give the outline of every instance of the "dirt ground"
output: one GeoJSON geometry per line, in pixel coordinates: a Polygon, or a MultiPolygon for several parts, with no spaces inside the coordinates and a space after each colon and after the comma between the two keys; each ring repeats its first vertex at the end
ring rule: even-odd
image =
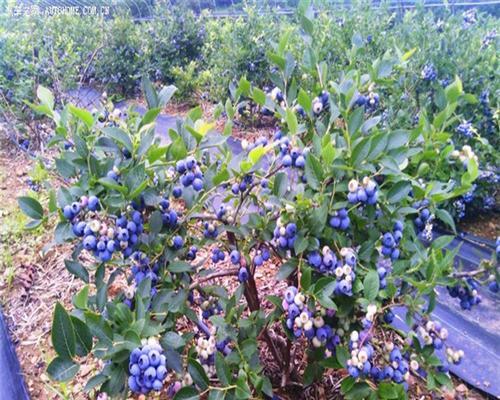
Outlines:
{"type": "MultiPolygon", "coordinates": [[[[80,283],[66,270],[63,262],[70,252],[70,246],[51,246],[54,227],[48,224],[33,232],[24,232],[21,226],[27,221],[17,210],[17,197],[28,192],[26,180],[34,165],[34,161],[4,138],[0,128],[0,197],[2,224],[0,235],[0,296],[10,331],[21,365],[26,383],[32,399],[42,400],[51,399],[89,399],[82,392],[83,386],[98,366],[93,359],[83,365],[76,378],[70,383],[62,385],[50,381],[45,371],[48,364],[54,355],[50,341],[50,331],[53,309],[57,301],[70,305],[72,296],[80,287],[80,283]]],[[[339,391],[342,372],[327,374],[322,382],[292,395],[279,393],[285,398],[292,399],[341,399],[339,391]]],[[[411,391],[411,399],[419,399],[444,398],[449,399],[483,399],[483,396],[457,381],[454,391],[440,396],[432,396],[425,390],[423,381],[415,381],[411,391]]],[[[278,294],[285,288],[285,284],[277,284],[268,276],[274,276],[280,267],[272,260],[258,270],[256,276],[259,292],[263,296],[273,293],[278,294]]],[[[263,135],[269,137],[275,131],[272,126],[236,129],[236,137],[251,139],[263,135]]],[[[267,372],[276,378],[282,373],[271,361],[264,345],[261,354],[267,372]]],[[[221,278],[215,282],[228,287],[235,286],[234,278],[221,278]]],[[[305,357],[296,357],[299,369],[303,368],[305,357]]],[[[176,111],[181,115],[187,110],[180,108],[176,111]]],[[[229,268],[229,265],[219,265],[218,268],[229,268]]],[[[44,197],[43,190],[40,198],[43,203],[44,197]]],[[[159,398],[166,398],[164,393],[159,398]]],[[[204,109],[208,114],[210,109],[204,109]]],[[[300,343],[295,346],[301,347],[300,343]]]]}

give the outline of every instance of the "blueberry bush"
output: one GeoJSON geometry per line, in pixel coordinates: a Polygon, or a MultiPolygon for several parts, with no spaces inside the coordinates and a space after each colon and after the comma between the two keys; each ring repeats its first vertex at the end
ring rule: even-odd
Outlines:
{"type": "MultiPolygon", "coordinates": [[[[146,74],[154,82],[177,85],[176,99],[195,105],[199,98],[217,103],[224,102],[229,94],[234,97],[241,76],[268,93],[276,86],[276,61],[268,56],[274,51],[276,38],[289,34],[288,51],[295,59],[302,61],[304,43],[300,38],[303,31],[300,15],[279,15],[271,8],[249,3],[244,8],[245,18],[212,18],[208,11],[197,14],[181,4],[168,8],[162,2],[149,10],[151,19],[134,21],[132,15],[120,12],[108,19],[93,17],[58,16],[47,18],[28,16],[14,18],[0,14],[0,105],[3,118],[22,118],[17,139],[23,148],[35,148],[30,143],[33,129],[26,129],[26,123],[35,117],[24,101],[32,99],[38,85],[51,88],[59,105],[67,90],[82,85],[95,85],[118,96],[133,96],[139,92],[141,76],[146,74]]],[[[374,68],[382,72],[376,88],[362,87],[367,109],[380,113],[381,123],[393,129],[409,127],[427,130],[427,144],[431,147],[432,130],[439,131],[454,145],[468,146],[478,158],[479,177],[468,192],[446,202],[443,206],[457,222],[480,211],[498,212],[498,137],[498,20],[497,16],[471,9],[461,9],[453,6],[430,10],[420,7],[396,12],[383,6],[375,9],[364,2],[354,2],[353,8],[331,10],[326,3],[317,2],[313,9],[318,23],[309,29],[310,46],[321,60],[330,66],[323,78],[325,89],[332,90],[328,83],[341,80],[344,70],[354,67],[369,74],[374,68]],[[460,77],[465,95],[448,108],[445,90],[456,78],[460,77]],[[385,55],[402,53],[406,58],[406,67],[386,77],[391,66],[385,55]],[[449,125],[434,126],[450,112],[449,125]],[[429,121],[429,116],[440,116],[436,121],[429,121]],[[374,60],[381,60],[381,65],[374,65],[374,60]]],[[[447,158],[435,157],[429,146],[420,159],[414,159],[414,166],[426,180],[455,181],[460,178],[460,170],[435,167],[447,158]]],[[[253,104],[242,103],[238,109],[240,123],[258,122],[263,115],[272,115],[265,107],[261,110],[253,104]]],[[[295,69],[292,73],[298,85],[311,92],[316,90],[316,79],[312,74],[295,69]]]]}
{"type": "Polygon", "coordinates": [[[340,389],[346,398],[405,398],[412,377],[425,380],[433,392],[451,384],[448,365],[460,363],[463,351],[447,346],[448,331],[432,318],[437,286],[446,286],[466,309],[479,302],[475,287],[484,283],[497,292],[499,278],[494,261],[472,276],[453,269],[455,251],[445,250],[453,236],[432,238],[432,225],[438,220],[455,231],[453,218],[443,206],[470,192],[479,175],[478,160],[471,147],[452,140],[448,129],[457,119],[456,109],[471,99],[457,76],[443,88],[438,109],[424,112],[416,126],[384,124],[381,114],[387,88],[411,69],[410,54],[388,52],[361,70],[354,61],[363,48],[354,40],[348,51],[353,59],[345,69],[331,73],[340,66],[326,62],[312,40],[320,22],[307,2],[301,2],[298,9],[299,30],[286,32],[267,51],[273,88],[266,91],[242,76],[234,86],[231,98],[215,110],[214,120],[204,120],[198,106],[168,132],[168,144],[154,134],[155,119],[174,93],[172,86],[158,92],[146,78],[142,82],[149,109],[142,117],[131,111],[122,119],[117,111],[98,116],[69,104],[57,110],[52,92],[39,86],[37,103],[30,106],[53,121],[55,134],[50,144],[59,151],[51,172],[63,178],[63,186],[49,191],[48,212],[34,198],[20,197],[20,208],[33,219],[28,228],[34,228],[56,218],[55,241],[73,244],[72,256],[64,262],[68,271],[83,281],[70,306],[55,305],[51,340],[56,354],[48,367],[48,373],[56,381],[72,380],[89,354],[104,361],[102,369],[86,383],[85,392],[104,392],[113,397],[163,391],[175,399],[199,398],[224,399],[268,398],[313,384],[332,370],[341,371],[340,389]],[[274,137],[243,142],[239,153],[227,142],[241,102],[252,103],[279,121],[274,137]],[[405,316],[408,332],[401,332],[391,326],[397,312],[405,316]],[[223,111],[228,118],[222,134],[215,129],[215,121],[223,111]],[[280,371],[279,377],[269,371],[270,362],[280,371]],[[306,360],[305,368],[298,368],[296,360],[306,360]],[[257,279],[260,270],[266,271],[264,279],[257,279]],[[444,349],[444,360],[434,353],[444,349]],[[276,289],[265,291],[263,283],[276,289]]]}

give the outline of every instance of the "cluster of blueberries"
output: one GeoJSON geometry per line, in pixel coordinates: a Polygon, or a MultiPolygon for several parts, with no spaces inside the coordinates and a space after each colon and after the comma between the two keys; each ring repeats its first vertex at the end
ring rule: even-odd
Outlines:
{"type": "MultiPolygon", "coordinates": [[[[190,156],[183,160],[179,160],[176,164],[176,172],[181,175],[180,181],[183,187],[187,187],[192,186],[193,189],[198,192],[202,190],[204,185],[203,174],[195,158],[190,156]]],[[[182,188],[177,186],[174,190],[174,197],[179,198],[182,194],[182,188]]]]}
{"type": "Polygon", "coordinates": [[[378,191],[377,184],[371,179],[365,176],[361,183],[354,179],[349,182],[348,187],[349,192],[347,196],[349,203],[353,204],[360,203],[372,205],[376,205],[378,198],[378,191]]]}
{"type": "Polygon", "coordinates": [[[40,190],[40,184],[34,181],[30,178],[27,178],[26,181],[26,183],[30,189],[31,190],[35,192],[39,192],[40,190]]]}
{"type": "Polygon", "coordinates": [[[474,7],[465,11],[462,16],[463,18],[463,24],[464,28],[468,28],[469,27],[477,22],[477,11],[474,7]]]}
{"type": "Polygon", "coordinates": [[[253,174],[248,174],[243,177],[243,180],[239,183],[235,182],[231,187],[231,190],[234,195],[238,195],[240,193],[244,194],[243,193],[252,185],[254,177],[253,174]]]}
{"type": "Polygon", "coordinates": [[[353,331],[350,338],[349,347],[351,351],[351,358],[347,361],[348,365],[348,371],[350,375],[355,378],[361,376],[370,377],[376,381],[391,380],[396,383],[404,385],[406,391],[408,387],[406,382],[409,377],[410,364],[412,369],[418,369],[418,363],[412,359],[411,365],[401,352],[400,348],[396,347],[392,342],[385,343],[385,349],[389,355],[388,365],[381,367],[374,365],[375,361],[374,358],[375,352],[373,346],[369,343],[365,343],[361,340],[361,336],[357,331],[353,331]]]}
{"type": "Polygon", "coordinates": [[[152,299],[157,294],[157,290],[156,286],[159,281],[160,261],[157,261],[151,264],[149,257],[144,253],[140,251],[135,251],[131,256],[132,264],[131,271],[133,279],[133,284],[128,291],[125,292],[124,304],[128,306],[130,309],[134,309],[134,302],[135,288],[145,279],[149,278],[151,281],[151,289],[150,294],[152,299]]]}
{"type": "Polygon", "coordinates": [[[338,210],[333,212],[332,216],[330,216],[329,221],[329,225],[333,228],[337,229],[344,230],[344,231],[348,229],[350,225],[350,219],[348,215],[348,211],[344,208],[338,210]]]}
{"type": "Polygon", "coordinates": [[[366,112],[373,112],[378,108],[380,101],[380,97],[378,93],[370,91],[367,95],[360,94],[359,93],[355,99],[354,104],[354,105],[358,107],[365,107],[366,112]]]}
{"type": "Polygon", "coordinates": [[[229,204],[221,204],[217,210],[216,210],[215,214],[218,220],[223,221],[224,221],[229,224],[232,224],[234,221],[233,214],[234,210],[232,206],[229,204]]]}
{"type": "MultiPolygon", "coordinates": [[[[235,249],[231,251],[230,256],[230,260],[233,265],[240,265],[241,256],[238,250],[235,249]]],[[[249,274],[247,268],[243,266],[240,266],[240,268],[238,272],[238,278],[240,282],[244,282],[248,280],[249,274]]]]}
{"type": "Polygon", "coordinates": [[[216,264],[225,260],[225,252],[217,247],[216,247],[212,249],[212,252],[211,259],[214,264],[216,264]]]}
{"type": "Polygon", "coordinates": [[[322,111],[328,109],[329,107],[329,99],[330,97],[328,92],[324,90],[320,93],[320,95],[316,97],[312,100],[312,110],[315,115],[319,115],[322,111]]]}
{"type": "Polygon", "coordinates": [[[341,257],[337,258],[335,254],[328,246],[324,246],[321,252],[317,251],[313,251],[308,254],[307,259],[310,266],[319,272],[324,274],[335,275],[336,281],[334,292],[335,294],[340,295],[352,296],[352,286],[356,276],[355,269],[357,259],[354,250],[350,248],[343,248],[339,251],[341,257]]]}
{"type": "Polygon", "coordinates": [[[453,202],[453,204],[454,212],[457,217],[459,220],[464,218],[466,214],[466,205],[464,200],[462,199],[458,199],[453,202]]]}
{"type": "Polygon", "coordinates": [[[449,286],[447,287],[449,295],[454,298],[458,298],[460,301],[460,305],[462,309],[466,310],[470,310],[473,306],[478,304],[481,302],[481,298],[478,294],[478,289],[480,285],[477,281],[470,277],[466,277],[468,278],[463,278],[463,283],[451,287],[449,286]]]}
{"type": "Polygon", "coordinates": [[[130,355],[129,362],[129,374],[128,383],[129,387],[133,392],[138,393],[146,394],[153,390],[158,392],[162,390],[163,386],[163,382],[166,377],[168,372],[166,366],[166,358],[160,345],[154,338],[150,338],[140,347],[133,350],[130,355]]]}
{"type": "Polygon", "coordinates": [[[278,130],[274,136],[274,141],[278,142],[281,160],[284,167],[293,167],[301,169],[305,168],[306,158],[310,148],[306,148],[303,150],[297,147],[293,147],[289,137],[284,135],[282,131],[278,130]]]}
{"type": "Polygon", "coordinates": [[[492,108],[490,107],[489,98],[489,94],[488,90],[484,90],[479,97],[480,105],[481,103],[484,119],[481,124],[481,130],[488,134],[492,134],[496,132],[496,125],[494,120],[492,108]]]}
{"type": "Polygon", "coordinates": [[[204,228],[203,233],[204,237],[208,239],[216,239],[218,235],[218,230],[216,225],[210,222],[205,222],[204,224],[204,228]]]}
{"type": "Polygon", "coordinates": [[[199,302],[202,313],[202,319],[209,319],[211,316],[220,314],[223,311],[216,297],[210,296],[206,297],[204,294],[200,293],[199,302]]]}
{"type": "Polygon", "coordinates": [[[471,203],[473,200],[475,196],[475,192],[477,188],[477,184],[473,184],[470,191],[466,193],[462,196],[464,202],[467,203],[471,203]]]}
{"type": "Polygon", "coordinates": [[[190,246],[185,256],[187,260],[191,260],[191,261],[195,259],[197,255],[198,249],[195,245],[191,245],[193,246],[190,246]]]}
{"type": "Polygon", "coordinates": [[[262,266],[264,262],[269,260],[270,258],[270,253],[268,249],[264,247],[265,248],[259,249],[257,250],[253,258],[253,264],[257,267],[262,266]]]}
{"type": "Polygon", "coordinates": [[[412,207],[418,210],[418,215],[414,221],[416,227],[418,232],[423,231],[427,223],[431,218],[431,213],[428,207],[429,207],[430,203],[428,199],[425,199],[415,202],[412,207]]]}
{"type": "Polygon", "coordinates": [[[433,64],[427,64],[422,68],[421,75],[421,76],[424,81],[431,82],[435,81],[437,78],[437,71],[433,64]]]}
{"type": "Polygon", "coordinates": [[[387,232],[383,234],[382,241],[382,245],[381,252],[383,256],[391,258],[393,261],[398,259],[400,255],[400,251],[398,247],[401,240],[403,236],[403,222],[398,220],[394,223],[393,232],[387,232]]]}
{"type": "Polygon", "coordinates": [[[278,223],[273,233],[274,240],[275,240],[279,248],[285,250],[293,250],[297,232],[297,228],[296,224],[292,222],[287,224],[286,226],[282,225],[278,219],[278,223]]]}
{"type": "Polygon", "coordinates": [[[215,359],[215,353],[218,351],[227,356],[231,351],[230,342],[229,338],[224,339],[217,342],[215,335],[210,335],[207,339],[201,336],[197,339],[195,349],[198,356],[198,360],[200,364],[204,368],[205,372],[209,378],[216,376],[215,359]]]}
{"type": "Polygon", "coordinates": [[[461,135],[462,135],[467,138],[472,138],[476,132],[476,129],[471,125],[473,124],[469,121],[464,121],[457,126],[456,131],[461,135]]]}
{"type": "Polygon", "coordinates": [[[377,271],[379,278],[379,285],[380,289],[385,289],[387,285],[387,277],[390,272],[391,272],[392,268],[392,263],[391,258],[380,257],[377,261],[377,271]]]}
{"type": "MultiPolygon", "coordinates": [[[[109,261],[112,257],[113,253],[117,251],[121,251],[124,257],[128,257],[132,254],[134,247],[138,241],[138,237],[144,230],[142,212],[132,208],[130,212],[129,218],[124,213],[116,219],[114,228],[110,226],[104,221],[99,220],[94,212],[99,209],[99,199],[95,196],[82,196],[79,202],[75,202],[63,208],[63,214],[67,220],[71,221],[73,233],[78,237],[83,237],[82,245],[85,250],[93,252],[96,258],[103,262],[109,261]],[[91,221],[85,221],[85,218],[90,216],[91,221]]],[[[132,207],[137,206],[133,203],[132,207]]]]}
{"type": "MultiPolygon", "coordinates": [[[[422,321],[415,329],[425,345],[431,345],[437,350],[442,349],[446,340],[448,336],[448,332],[446,328],[442,327],[438,321],[427,320],[429,321],[422,321]]],[[[458,358],[456,362],[459,362],[458,358]]]]}
{"type": "MultiPolygon", "coordinates": [[[[347,360],[348,370],[349,374],[355,378],[360,376],[369,377],[377,382],[385,380],[391,380],[396,383],[403,384],[404,389],[408,390],[408,385],[407,381],[410,375],[410,370],[416,372],[420,372],[420,368],[418,362],[409,353],[405,353],[391,341],[384,342],[384,351],[388,354],[387,365],[383,366],[379,366],[375,365],[375,353],[373,345],[370,343],[372,336],[370,329],[373,323],[377,310],[376,305],[369,305],[367,309],[366,315],[362,322],[363,328],[362,332],[352,331],[350,336],[349,347],[351,354],[351,358],[347,360]]],[[[386,312],[384,316],[384,320],[389,323],[393,318],[392,312],[386,312]]]]}
{"type": "Polygon", "coordinates": [[[334,351],[336,346],[340,344],[340,337],[336,335],[333,329],[326,323],[325,318],[330,318],[334,316],[334,310],[327,310],[323,308],[318,309],[313,312],[308,309],[305,296],[294,286],[290,286],[285,291],[282,305],[286,313],[286,325],[289,330],[293,332],[294,336],[298,338],[303,335],[309,340],[313,347],[318,348],[324,345],[331,356],[334,351]]]}
{"type": "Polygon", "coordinates": [[[162,214],[162,221],[164,226],[170,229],[176,228],[178,223],[178,213],[174,210],[170,208],[170,204],[169,200],[164,198],[164,199],[160,200],[159,204],[160,210],[162,214]]]}

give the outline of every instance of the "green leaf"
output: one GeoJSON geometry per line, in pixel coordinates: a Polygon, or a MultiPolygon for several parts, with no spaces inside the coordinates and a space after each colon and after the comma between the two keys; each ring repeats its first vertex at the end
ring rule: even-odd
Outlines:
{"type": "Polygon", "coordinates": [[[354,148],[352,152],[351,159],[351,163],[353,167],[359,168],[366,159],[370,151],[371,145],[371,138],[367,137],[362,139],[354,148]]]}
{"type": "Polygon", "coordinates": [[[72,274],[84,281],[85,283],[89,283],[89,274],[85,267],[80,263],[78,261],[70,260],[64,260],[65,265],[68,271],[72,274]]]}
{"type": "Polygon", "coordinates": [[[448,103],[455,103],[463,92],[462,82],[458,76],[456,76],[454,82],[449,85],[445,88],[445,93],[448,103]]]}
{"type": "Polygon", "coordinates": [[[175,394],[173,400],[198,400],[199,396],[198,392],[194,387],[190,386],[187,386],[182,388],[175,394]]]}
{"type": "Polygon", "coordinates": [[[299,89],[298,97],[297,98],[298,104],[302,106],[306,113],[309,113],[311,109],[311,103],[312,103],[311,99],[307,93],[302,89],[299,89]]]}
{"type": "Polygon", "coordinates": [[[398,394],[394,384],[392,383],[385,382],[381,382],[378,387],[378,391],[377,392],[380,399],[396,399],[398,398],[398,394]]]}
{"type": "Polygon", "coordinates": [[[369,300],[373,300],[377,297],[379,290],[379,277],[377,272],[373,270],[370,270],[365,277],[364,281],[363,282],[365,298],[369,300]]]}
{"type": "Polygon", "coordinates": [[[248,157],[252,164],[253,165],[255,165],[269,149],[269,147],[265,147],[261,145],[259,145],[250,151],[248,157]]]}
{"type": "Polygon", "coordinates": [[[52,92],[48,89],[40,85],[39,85],[37,89],[37,96],[41,102],[51,110],[55,109],[54,108],[54,96],[52,92]]]}
{"type": "Polygon", "coordinates": [[[74,377],[79,370],[79,364],[76,363],[69,359],[64,359],[59,357],[55,357],[51,362],[47,368],[48,373],[52,379],[59,382],[63,382],[68,381],[74,377]]]}
{"type": "Polygon", "coordinates": [[[94,376],[88,380],[84,388],[84,392],[87,393],[96,388],[96,387],[101,385],[109,379],[106,375],[100,373],[94,376]]]}
{"type": "Polygon", "coordinates": [[[115,190],[125,195],[127,193],[127,189],[125,186],[121,185],[114,180],[114,179],[108,177],[104,177],[99,179],[98,178],[98,182],[104,186],[106,188],[111,190],[115,190]]]}
{"type": "Polygon", "coordinates": [[[177,88],[172,85],[168,85],[170,86],[166,86],[161,89],[158,95],[158,102],[156,106],[159,107],[164,108],[168,103],[174,94],[177,90],[177,88]]]}
{"type": "Polygon", "coordinates": [[[188,272],[192,271],[192,266],[186,262],[182,261],[173,261],[168,264],[167,268],[170,272],[175,273],[179,273],[188,272]]]}
{"type": "Polygon", "coordinates": [[[88,301],[89,287],[88,285],[85,285],[80,291],[73,296],[73,303],[77,308],[82,310],[87,309],[88,305],[88,301]]]}
{"type": "Polygon", "coordinates": [[[112,139],[127,149],[131,154],[133,151],[133,147],[132,142],[129,135],[123,130],[119,128],[115,127],[107,127],[102,129],[103,134],[108,137],[112,139]]]}
{"type": "Polygon", "coordinates": [[[433,241],[431,247],[435,249],[442,249],[449,245],[454,239],[454,236],[450,235],[444,235],[439,237],[433,241]]]}
{"type": "Polygon", "coordinates": [[[302,274],[300,283],[302,289],[307,291],[309,288],[311,284],[312,276],[312,270],[311,268],[302,266],[301,269],[302,274]]]}
{"type": "Polygon", "coordinates": [[[336,356],[337,360],[341,366],[346,367],[347,363],[347,361],[350,357],[350,354],[346,347],[342,346],[337,346],[336,349],[336,356]]]}
{"type": "Polygon", "coordinates": [[[163,226],[163,221],[161,212],[157,210],[152,213],[149,221],[149,225],[151,233],[158,234],[161,230],[163,226]]]}
{"type": "Polygon", "coordinates": [[[142,118],[138,128],[142,128],[142,127],[151,123],[155,121],[161,110],[160,108],[152,108],[147,111],[142,118]]]}
{"type": "Polygon", "coordinates": [[[209,384],[209,380],[203,368],[196,360],[190,359],[188,363],[188,371],[192,378],[195,384],[202,390],[206,390],[209,384]]]}
{"type": "Polygon", "coordinates": [[[75,336],[76,354],[82,358],[91,352],[93,344],[93,338],[91,333],[89,329],[83,321],[78,318],[71,316],[71,320],[74,328],[75,336]]]}
{"type": "Polygon", "coordinates": [[[296,237],[296,239],[294,243],[294,248],[295,252],[297,255],[300,254],[306,250],[308,245],[308,241],[307,238],[305,238],[301,232],[299,232],[296,237]]]}
{"type": "Polygon", "coordinates": [[[76,173],[75,168],[72,163],[71,163],[67,160],[64,158],[59,158],[55,160],[56,167],[58,172],[65,178],[69,178],[73,177],[76,173]]]}
{"type": "Polygon", "coordinates": [[[71,359],[75,354],[75,335],[73,326],[70,318],[63,306],[59,303],[56,303],[53,319],[51,336],[52,338],[52,343],[57,354],[64,359],[71,359]]]}
{"type": "Polygon", "coordinates": [[[158,97],[156,91],[153,86],[151,82],[147,76],[143,76],[141,82],[142,90],[147,103],[149,109],[158,107],[159,106],[158,97]]]}
{"type": "Polygon", "coordinates": [[[187,154],[187,150],[186,146],[182,137],[178,136],[170,145],[169,148],[169,153],[173,156],[174,160],[179,160],[185,158],[187,154]]]}
{"type": "Polygon", "coordinates": [[[387,151],[401,147],[407,145],[409,140],[410,134],[408,131],[399,129],[401,130],[396,130],[388,135],[386,150],[387,151]]]}
{"type": "Polygon", "coordinates": [[[355,109],[349,117],[348,122],[348,132],[350,136],[353,136],[361,127],[363,123],[364,111],[365,110],[361,107],[356,109],[355,109]]]}
{"type": "Polygon", "coordinates": [[[84,109],[76,107],[70,104],[68,106],[70,113],[82,121],[89,129],[93,126],[94,122],[94,118],[91,113],[84,109]]]}
{"type": "Polygon", "coordinates": [[[361,48],[364,46],[364,42],[363,38],[361,34],[357,32],[355,32],[352,37],[351,42],[353,47],[357,48],[361,48]]]}
{"type": "Polygon", "coordinates": [[[163,346],[174,348],[172,349],[179,349],[185,346],[186,342],[184,338],[182,336],[175,332],[168,332],[161,338],[161,342],[163,346]]]}
{"type": "Polygon", "coordinates": [[[435,213],[437,218],[438,218],[449,226],[455,234],[457,233],[455,223],[452,216],[451,215],[447,210],[441,209],[436,209],[435,213]]]}
{"type": "Polygon", "coordinates": [[[412,187],[410,182],[406,181],[399,181],[391,187],[387,194],[387,200],[391,203],[397,203],[401,201],[406,198],[411,190],[412,187]]]}
{"type": "Polygon", "coordinates": [[[231,381],[231,372],[222,354],[223,353],[221,353],[217,351],[216,353],[215,360],[215,364],[217,376],[220,382],[225,386],[226,386],[230,385],[231,381]]]}
{"type": "Polygon", "coordinates": [[[331,141],[329,141],[322,147],[321,152],[321,156],[326,165],[331,165],[334,160],[336,156],[336,151],[331,141]]]}
{"type": "Polygon", "coordinates": [[[23,213],[33,219],[37,220],[41,220],[43,217],[43,209],[40,203],[35,199],[31,197],[26,196],[18,197],[18,204],[23,213]]]}
{"type": "Polygon", "coordinates": [[[293,273],[297,268],[297,262],[295,259],[291,259],[286,262],[282,264],[275,278],[278,282],[285,279],[293,273]]]}
{"type": "Polygon", "coordinates": [[[262,106],[264,106],[266,102],[266,95],[263,91],[258,88],[253,88],[252,93],[252,97],[254,101],[258,104],[262,106]]]}
{"type": "Polygon", "coordinates": [[[322,166],[320,162],[313,154],[309,153],[306,158],[305,173],[307,180],[307,184],[313,189],[317,190],[320,188],[323,178],[323,170],[322,166]]]}
{"type": "Polygon", "coordinates": [[[288,176],[287,174],[283,172],[278,172],[274,180],[273,190],[273,194],[278,197],[283,197],[287,191],[288,189],[288,176]]]}
{"type": "Polygon", "coordinates": [[[291,135],[295,135],[297,133],[298,129],[298,124],[296,116],[292,109],[288,108],[287,107],[286,114],[286,120],[288,128],[291,134],[291,135]]]}

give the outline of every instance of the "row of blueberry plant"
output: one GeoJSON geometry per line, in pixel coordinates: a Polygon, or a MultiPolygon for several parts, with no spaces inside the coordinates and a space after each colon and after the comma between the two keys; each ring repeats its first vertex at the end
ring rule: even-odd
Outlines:
{"type": "Polygon", "coordinates": [[[322,61],[309,40],[317,22],[306,1],[298,11],[303,24],[304,56],[299,63],[288,50],[292,35],[285,35],[270,53],[275,66],[275,88],[268,93],[241,77],[233,97],[214,113],[225,112],[228,118],[223,135],[216,130],[214,121],[203,121],[200,108],[195,108],[169,133],[170,141],[165,145],[154,134],[154,121],[172,94],[170,90],[158,92],[145,80],[149,110],[142,118],[133,112],[123,121],[111,113],[103,118],[71,105],[55,111],[53,93],[39,86],[39,103],[31,107],[52,119],[56,134],[50,144],[60,150],[52,171],[64,179],[65,184],[48,195],[48,215],[33,197],[20,197],[19,205],[32,219],[31,228],[47,223],[54,216],[60,217],[55,232],[56,241],[75,245],[65,267],[84,283],[67,310],[59,303],[54,310],[52,341],[56,355],[47,370],[55,381],[71,380],[89,354],[104,361],[102,369],[88,381],[84,391],[99,391],[118,398],[130,391],[144,394],[164,390],[175,399],[272,397],[297,385],[308,386],[332,370],[348,371],[339,388],[347,398],[405,398],[411,382],[422,378],[433,392],[450,385],[449,366],[461,362],[463,351],[447,346],[448,331],[432,318],[437,285],[448,286],[452,295],[475,294],[473,286],[485,282],[498,291],[498,273],[494,263],[485,264],[483,272],[467,278],[453,270],[454,252],[445,250],[451,235],[431,241],[433,225],[437,219],[454,229],[453,219],[440,205],[468,192],[478,175],[477,160],[469,146],[455,146],[446,133],[458,103],[467,97],[458,78],[443,89],[443,110],[424,118],[415,129],[388,129],[370,108],[375,95],[363,96],[408,64],[404,56],[375,60],[373,70],[366,74],[352,66],[329,84],[323,78],[332,66],[322,61]],[[235,156],[226,142],[240,101],[252,101],[279,120],[275,136],[244,144],[242,152],[235,156]],[[440,156],[436,161],[457,172],[457,182],[423,179],[413,166],[430,147],[440,156]],[[395,307],[406,307],[407,334],[391,329],[395,307]],[[304,88],[292,76],[306,72],[315,80],[312,89],[304,88]],[[264,292],[255,276],[263,267],[266,286],[277,286],[276,292],[264,292]],[[268,373],[263,348],[281,373],[279,377],[268,373]],[[298,359],[307,359],[305,370],[296,368],[298,359]],[[433,353],[444,348],[444,361],[433,353]],[[221,287],[220,277],[230,284],[221,287]],[[270,268],[270,259],[279,269],[270,268]]]}
{"type": "MultiPolygon", "coordinates": [[[[154,81],[177,84],[177,96],[188,103],[197,96],[216,102],[226,98],[229,86],[233,98],[241,75],[270,94],[275,87],[276,59],[272,58],[273,39],[281,34],[290,35],[289,51],[296,60],[301,60],[305,43],[300,39],[301,17],[284,17],[267,13],[260,15],[254,7],[245,8],[248,18],[213,19],[206,15],[197,16],[181,8],[158,7],[151,21],[136,23],[128,15],[118,15],[108,21],[64,16],[42,19],[34,17],[8,18],[1,16],[5,27],[0,29],[0,106],[5,116],[25,114],[32,123],[20,125],[17,139],[23,148],[34,151],[33,131],[45,142],[51,134],[25,104],[38,84],[50,87],[59,103],[65,91],[81,83],[100,86],[112,93],[133,94],[139,85],[141,75],[147,73],[154,81]]],[[[497,37],[498,19],[473,10],[452,13],[447,8],[433,12],[419,8],[398,14],[384,8],[376,9],[358,4],[354,10],[338,10],[334,13],[320,4],[315,4],[316,26],[305,26],[317,57],[333,67],[322,71],[322,84],[331,91],[330,83],[342,79],[343,70],[355,67],[368,73],[381,72],[376,86],[366,86],[357,103],[379,118],[381,124],[392,129],[410,125],[417,129],[428,120],[428,115],[457,113],[441,132],[442,137],[459,144],[478,157],[479,177],[468,192],[447,202],[444,207],[456,221],[479,212],[498,211],[498,106],[497,37]],[[446,111],[445,89],[454,79],[459,74],[467,95],[446,111]],[[388,55],[402,53],[407,59],[406,68],[395,75],[388,55]]],[[[413,160],[421,177],[428,180],[452,181],[457,179],[452,170],[436,167],[434,160],[442,160],[431,146],[413,160]]],[[[268,110],[259,111],[255,102],[246,101],[238,105],[238,121],[246,123],[267,123],[268,110]]],[[[315,75],[295,69],[291,74],[304,90],[315,92],[315,75]]],[[[446,115],[441,115],[432,123],[438,124],[446,115]]],[[[37,188],[41,182],[33,182],[32,187],[37,188]]],[[[318,101],[314,107],[322,107],[318,101]]]]}

